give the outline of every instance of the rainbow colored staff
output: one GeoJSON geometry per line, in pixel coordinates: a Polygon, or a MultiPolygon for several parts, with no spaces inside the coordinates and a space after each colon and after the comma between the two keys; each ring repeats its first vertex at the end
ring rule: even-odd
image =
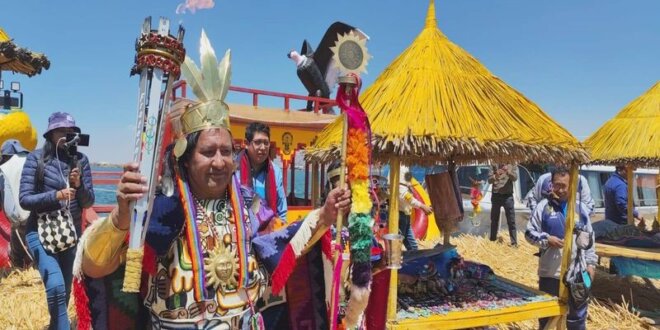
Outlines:
{"type": "Polygon", "coordinates": [[[369,177],[371,153],[371,132],[367,115],[361,107],[358,100],[361,83],[360,78],[355,75],[356,85],[348,86],[338,93],[337,102],[344,111],[347,124],[346,145],[346,164],[352,195],[352,205],[348,220],[351,269],[351,283],[350,296],[346,309],[345,321],[348,328],[356,326],[367,305],[370,293],[370,286],[372,277],[371,256],[371,250],[373,239],[373,220],[371,213],[373,205],[370,195],[370,182],[369,177]]]}
{"type": "MultiPolygon", "coordinates": [[[[346,181],[344,168],[347,168],[348,181],[351,188],[352,205],[348,220],[351,272],[351,287],[344,320],[347,329],[357,326],[369,300],[371,279],[371,249],[373,238],[372,228],[373,222],[371,215],[373,205],[370,196],[369,177],[371,154],[371,132],[368,118],[358,100],[361,83],[359,73],[364,72],[369,58],[366,47],[366,37],[352,31],[347,34],[338,36],[336,44],[332,47],[334,64],[343,74],[339,79],[340,88],[338,90],[336,100],[342,112],[343,127],[341,168],[340,175],[340,186],[344,188],[346,181]]],[[[336,329],[338,321],[339,290],[341,285],[341,235],[343,223],[343,215],[339,213],[336,226],[335,248],[333,252],[333,277],[330,304],[331,329],[336,329]]]]}

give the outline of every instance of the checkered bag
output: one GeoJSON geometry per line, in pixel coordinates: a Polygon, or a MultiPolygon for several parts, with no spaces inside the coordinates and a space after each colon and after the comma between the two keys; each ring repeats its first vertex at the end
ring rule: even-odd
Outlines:
{"type": "Polygon", "coordinates": [[[71,214],[67,208],[55,211],[40,213],[38,215],[38,232],[40,241],[46,250],[52,253],[58,253],[66,250],[76,245],[78,238],[71,214]]]}

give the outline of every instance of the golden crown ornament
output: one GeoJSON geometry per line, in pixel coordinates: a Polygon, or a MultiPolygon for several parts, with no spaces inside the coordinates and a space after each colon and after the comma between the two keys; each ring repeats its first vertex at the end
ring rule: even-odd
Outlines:
{"type": "Polygon", "coordinates": [[[181,68],[183,74],[188,84],[197,98],[197,102],[187,106],[180,118],[181,133],[175,144],[174,153],[177,158],[181,157],[187,148],[186,136],[192,133],[211,128],[221,128],[230,129],[229,114],[229,108],[224,101],[230,85],[231,75],[231,51],[227,50],[222,60],[218,63],[215,53],[203,29],[200,40],[200,56],[201,70],[190,57],[186,56],[181,68]]]}

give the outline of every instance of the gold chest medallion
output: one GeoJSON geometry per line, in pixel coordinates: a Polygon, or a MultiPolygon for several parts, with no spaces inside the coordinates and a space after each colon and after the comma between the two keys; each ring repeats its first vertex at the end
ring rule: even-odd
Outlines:
{"type": "Polygon", "coordinates": [[[237,267],[238,263],[238,259],[234,251],[226,247],[225,243],[220,241],[213,250],[209,251],[209,257],[204,259],[204,270],[206,274],[206,278],[207,284],[211,286],[216,290],[219,288],[223,289],[232,289],[236,288],[238,284],[236,279],[238,275],[238,271],[237,267]]]}

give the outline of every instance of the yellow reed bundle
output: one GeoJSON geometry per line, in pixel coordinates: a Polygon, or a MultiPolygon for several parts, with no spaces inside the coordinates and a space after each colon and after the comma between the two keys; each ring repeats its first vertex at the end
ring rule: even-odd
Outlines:
{"type": "MultiPolygon", "coordinates": [[[[41,330],[47,328],[49,323],[49,316],[45,291],[41,278],[37,270],[33,269],[26,270],[13,270],[0,273],[0,292],[2,292],[2,308],[0,308],[0,329],[14,329],[41,330]]],[[[68,311],[69,316],[75,329],[75,309],[73,305],[73,299],[71,299],[68,311]]]]}
{"type": "Polygon", "coordinates": [[[42,54],[34,52],[16,45],[8,34],[0,27],[0,55],[0,71],[9,71],[21,73],[29,76],[33,76],[41,73],[42,69],[49,69],[50,63],[46,56],[42,54]]]}
{"type": "MultiPolygon", "coordinates": [[[[431,162],[451,159],[463,163],[477,160],[563,162],[586,161],[588,157],[586,152],[572,135],[541,110],[538,106],[490,72],[477,60],[464,50],[449,40],[437,27],[433,2],[431,2],[424,28],[411,45],[392,62],[362,95],[361,104],[369,116],[374,136],[374,151],[376,159],[384,159],[395,154],[408,163],[431,162]]],[[[336,122],[329,125],[320,133],[316,142],[307,152],[312,159],[328,160],[336,150],[341,140],[341,126],[336,122]]]]}
{"type": "Polygon", "coordinates": [[[592,163],[605,164],[619,164],[628,163],[642,167],[660,167],[660,80],[653,87],[627,105],[613,118],[607,122],[583,142],[591,154],[592,163]]]}

